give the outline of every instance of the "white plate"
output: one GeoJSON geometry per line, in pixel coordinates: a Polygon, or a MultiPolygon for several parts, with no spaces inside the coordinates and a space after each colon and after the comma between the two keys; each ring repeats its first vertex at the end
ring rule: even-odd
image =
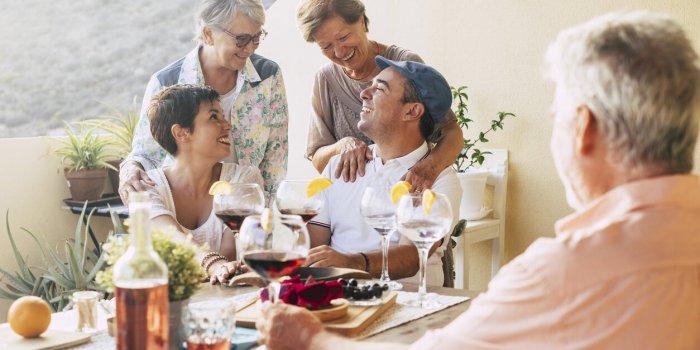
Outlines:
{"type": "Polygon", "coordinates": [[[470,221],[483,219],[485,217],[490,214],[493,210],[493,208],[483,208],[479,211],[475,212],[465,213],[462,218],[470,221]]]}

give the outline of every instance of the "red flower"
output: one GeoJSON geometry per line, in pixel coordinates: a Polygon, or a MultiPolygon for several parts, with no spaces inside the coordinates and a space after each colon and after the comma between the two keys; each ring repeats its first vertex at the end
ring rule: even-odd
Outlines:
{"type": "MultiPolygon", "coordinates": [[[[332,299],[342,298],[342,284],[336,281],[318,282],[313,282],[313,278],[309,277],[305,284],[301,282],[301,277],[298,275],[282,282],[280,288],[280,295],[279,299],[288,304],[295,305],[312,309],[316,309],[323,306],[329,305],[332,299]]],[[[261,299],[263,302],[269,300],[268,288],[261,289],[261,299]]]]}

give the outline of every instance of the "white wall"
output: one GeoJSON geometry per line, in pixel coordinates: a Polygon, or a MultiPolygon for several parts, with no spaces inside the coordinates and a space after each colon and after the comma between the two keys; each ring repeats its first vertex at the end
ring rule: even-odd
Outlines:
{"type": "MultiPolygon", "coordinates": [[[[527,1],[507,0],[484,1],[366,0],[371,39],[412,49],[443,73],[452,85],[468,85],[471,113],[478,125],[473,130],[482,129],[499,110],[517,113],[518,118],[507,120],[504,131],[496,134],[491,139],[490,147],[510,149],[510,182],[508,186],[506,253],[508,260],[521,252],[538,237],[554,235],[553,226],[555,221],[571,212],[566,203],[563,189],[557,177],[549,151],[550,120],[549,111],[553,87],[542,79],[543,57],[548,45],[561,30],[607,12],[640,9],[669,13],[685,28],[696,49],[700,49],[700,2],[693,0],[658,1],[654,0],[608,0],[568,1],[540,0],[527,1]]],[[[310,108],[309,97],[314,71],[327,62],[316,45],[306,43],[296,29],[295,12],[297,1],[284,0],[276,2],[269,12],[266,27],[270,34],[258,52],[278,62],[284,73],[290,108],[290,177],[308,177],[315,173],[310,164],[302,159],[310,108]]]]}
{"type": "MultiPolygon", "coordinates": [[[[560,30],[606,12],[623,9],[646,9],[670,13],[685,27],[696,48],[700,48],[700,3],[693,0],[660,1],[646,0],[606,1],[602,0],[574,1],[536,0],[529,1],[505,0],[484,1],[366,0],[370,20],[370,38],[412,49],[445,74],[452,85],[469,85],[472,114],[483,127],[497,111],[505,110],[515,112],[519,118],[507,121],[504,131],[492,138],[490,146],[510,149],[511,169],[508,191],[506,251],[509,258],[519,254],[537,237],[552,235],[555,220],[569,213],[562,188],[556,175],[548,148],[550,125],[548,110],[553,88],[541,78],[542,58],[548,44],[560,30]]],[[[48,141],[40,138],[26,139],[0,139],[0,162],[4,170],[0,173],[0,215],[9,208],[11,226],[30,261],[37,261],[38,253],[18,228],[23,227],[45,235],[54,244],[69,237],[73,231],[77,217],[60,208],[62,199],[69,196],[56,158],[48,154],[48,141]]],[[[258,51],[279,63],[284,73],[290,110],[290,160],[288,178],[306,178],[315,176],[315,171],[303,157],[309,108],[309,94],[314,73],[326,60],[315,45],[304,42],[296,29],[295,14],[296,1],[281,0],[269,10],[266,29],[271,33],[258,51]]],[[[14,259],[10,254],[6,234],[0,234],[0,245],[5,253],[0,255],[0,267],[15,269],[14,259]]],[[[0,301],[0,322],[5,320],[7,301],[0,301]]],[[[110,227],[104,220],[97,228],[104,235],[110,227]]],[[[5,233],[3,216],[1,231],[5,233]]]]}

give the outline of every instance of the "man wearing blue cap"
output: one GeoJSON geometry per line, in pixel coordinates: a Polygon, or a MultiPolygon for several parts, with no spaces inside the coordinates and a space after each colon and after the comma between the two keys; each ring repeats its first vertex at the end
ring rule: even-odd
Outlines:
{"type": "MultiPolygon", "coordinates": [[[[374,80],[371,86],[362,91],[363,106],[358,124],[358,129],[375,142],[370,148],[374,158],[367,162],[365,175],[352,182],[345,182],[342,177],[334,176],[340,157],[333,157],[322,174],[335,184],[321,193],[325,198],[326,204],[319,214],[308,225],[312,246],[306,264],[315,267],[346,267],[367,271],[375,277],[380,277],[382,265],[381,236],[365,222],[359,209],[364,189],[370,185],[392,187],[415,164],[430,153],[430,146],[426,141],[440,123],[451,105],[451,91],[445,78],[433,68],[417,62],[395,62],[379,56],[375,59],[382,71],[374,80]]],[[[394,279],[416,276],[419,268],[419,258],[415,246],[407,239],[395,232],[392,237],[388,256],[390,277],[394,279]]],[[[454,171],[449,167],[439,175],[432,187],[433,192],[445,194],[449,198],[456,221],[461,195],[461,187],[454,171]]],[[[445,245],[437,243],[428,263],[428,284],[442,286],[444,282],[441,259],[445,245]]],[[[415,188],[411,191],[419,192],[424,189],[415,188]]]]}

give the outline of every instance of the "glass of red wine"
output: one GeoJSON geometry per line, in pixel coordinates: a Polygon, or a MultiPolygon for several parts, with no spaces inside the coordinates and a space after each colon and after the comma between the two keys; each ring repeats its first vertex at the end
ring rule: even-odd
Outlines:
{"type": "Polygon", "coordinates": [[[239,235],[239,240],[245,264],[269,283],[269,291],[270,301],[274,302],[278,297],[280,286],[280,280],[284,277],[295,273],[305,261],[310,247],[310,242],[308,232],[301,217],[297,215],[283,215],[268,220],[273,222],[266,222],[260,215],[248,216],[243,222],[239,235]]]}
{"type": "Polygon", "coordinates": [[[318,194],[307,198],[307,189],[311,180],[283,180],[280,185],[276,193],[275,202],[278,209],[282,214],[295,215],[299,215],[302,219],[305,224],[316,216],[323,206],[324,202],[322,197],[318,194]]]}
{"type": "MultiPolygon", "coordinates": [[[[239,230],[244,219],[250,215],[260,215],[265,207],[265,198],[261,187],[255,183],[231,183],[231,193],[214,195],[213,204],[215,214],[233,233],[237,239],[239,230]]],[[[241,251],[236,243],[237,249],[237,259],[241,262],[241,251]]]]}

